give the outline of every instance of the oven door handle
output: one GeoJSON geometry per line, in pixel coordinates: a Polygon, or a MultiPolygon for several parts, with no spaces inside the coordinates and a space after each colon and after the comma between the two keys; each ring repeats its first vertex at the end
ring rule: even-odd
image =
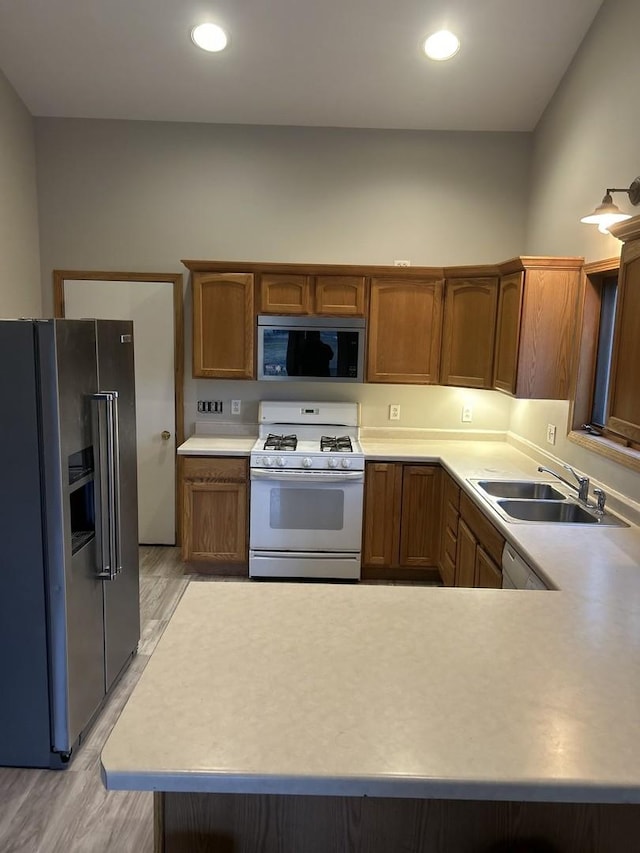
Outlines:
{"type": "Polygon", "coordinates": [[[350,482],[364,482],[364,471],[348,471],[332,473],[311,472],[301,471],[271,470],[251,469],[250,474],[250,480],[259,480],[289,482],[323,483],[350,482]]]}

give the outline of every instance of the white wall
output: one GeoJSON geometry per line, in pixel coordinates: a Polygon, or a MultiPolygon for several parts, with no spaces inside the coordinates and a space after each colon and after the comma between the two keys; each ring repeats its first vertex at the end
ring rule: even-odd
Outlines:
{"type": "Polygon", "coordinates": [[[0,70],[0,317],[41,316],[41,296],[34,131],[33,119],[5,76],[0,70]]]}
{"type": "MultiPolygon", "coordinates": [[[[531,194],[526,243],[526,253],[582,255],[589,261],[619,256],[621,244],[615,238],[600,234],[596,227],[582,224],[579,219],[599,204],[607,187],[627,187],[640,172],[640,112],[637,108],[640,65],[637,34],[640,30],[640,4],[635,0],[606,0],[534,133],[531,194]]],[[[640,475],[565,440],[569,404],[544,401],[513,401],[511,430],[588,473],[615,489],[640,501],[640,475]],[[546,423],[557,423],[559,440],[555,448],[546,445],[546,423]]],[[[640,208],[632,208],[626,195],[613,197],[622,209],[638,215],[640,208]]]]}
{"type": "Polygon", "coordinates": [[[192,433],[195,419],[205,424],[228,423],[257,424],[258,401],[263,399],[278,400],[318,399],[324,401],[358,401],[361,406],[361,420],[364,427],[372,427],[454,431],[473,433],[479,430],[507,432],[510,427],[511,399],[498,392],[438,386],[426,386],[312,382],[262,382],[197,380],[192,383],[189,396],[185,401],[187,435],[192,433]],[[223,416],[196,414],[197,399],[223,401],[223,416]],[[389,407],[391,403],[401,405],[400,421],[388,421],[389,407]],[[242,400],[242,410],[239,418],[230,416],[230,403],[232,399],[242,400]],[[462,406],[472,406],[473,418],[472,423],[461,423],[462,406]]]}

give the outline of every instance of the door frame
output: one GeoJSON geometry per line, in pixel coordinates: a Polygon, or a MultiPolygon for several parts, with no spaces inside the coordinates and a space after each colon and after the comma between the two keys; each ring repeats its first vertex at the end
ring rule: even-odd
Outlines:
{"type": "MultiPolygon", "coordinates": [[[[165,282],[173,285],[174,334],[174,391],[176,450],[184,440],[184,338],[183,273],[144,273],[85,270],[66,270],[53,269],[53,296],[54,318],[65,318],[64,285],[65,280],[144,282],[165,282]]],[[[180,544],[181,537],[179,507],[180,492],[178,462],[179,458],[176,452],[174,465],[175,471],[175,494],[174,498],[176,545],[180,544]]]]}

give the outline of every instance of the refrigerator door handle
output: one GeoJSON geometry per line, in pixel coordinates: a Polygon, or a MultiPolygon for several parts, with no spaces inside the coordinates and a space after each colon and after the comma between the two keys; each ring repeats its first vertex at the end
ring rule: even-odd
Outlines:
{"type": "Polygon", "coordinates": [[[92,395],[94,451],[97,485],[95,496],[98,577],[107,580],[113,580],[122,567],[120,521],[119,439],[118,432],[118,392],[102,392],[92,395]]]}

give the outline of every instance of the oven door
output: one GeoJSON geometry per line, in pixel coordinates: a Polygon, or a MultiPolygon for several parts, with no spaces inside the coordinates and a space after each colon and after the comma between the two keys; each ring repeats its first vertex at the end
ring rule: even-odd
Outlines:
{"type": "Polygon", "coordinates": [[[360,552],[361,548],[364,472],[313,472],[251,469],[250,550],[309,552],[360,552]]]}

